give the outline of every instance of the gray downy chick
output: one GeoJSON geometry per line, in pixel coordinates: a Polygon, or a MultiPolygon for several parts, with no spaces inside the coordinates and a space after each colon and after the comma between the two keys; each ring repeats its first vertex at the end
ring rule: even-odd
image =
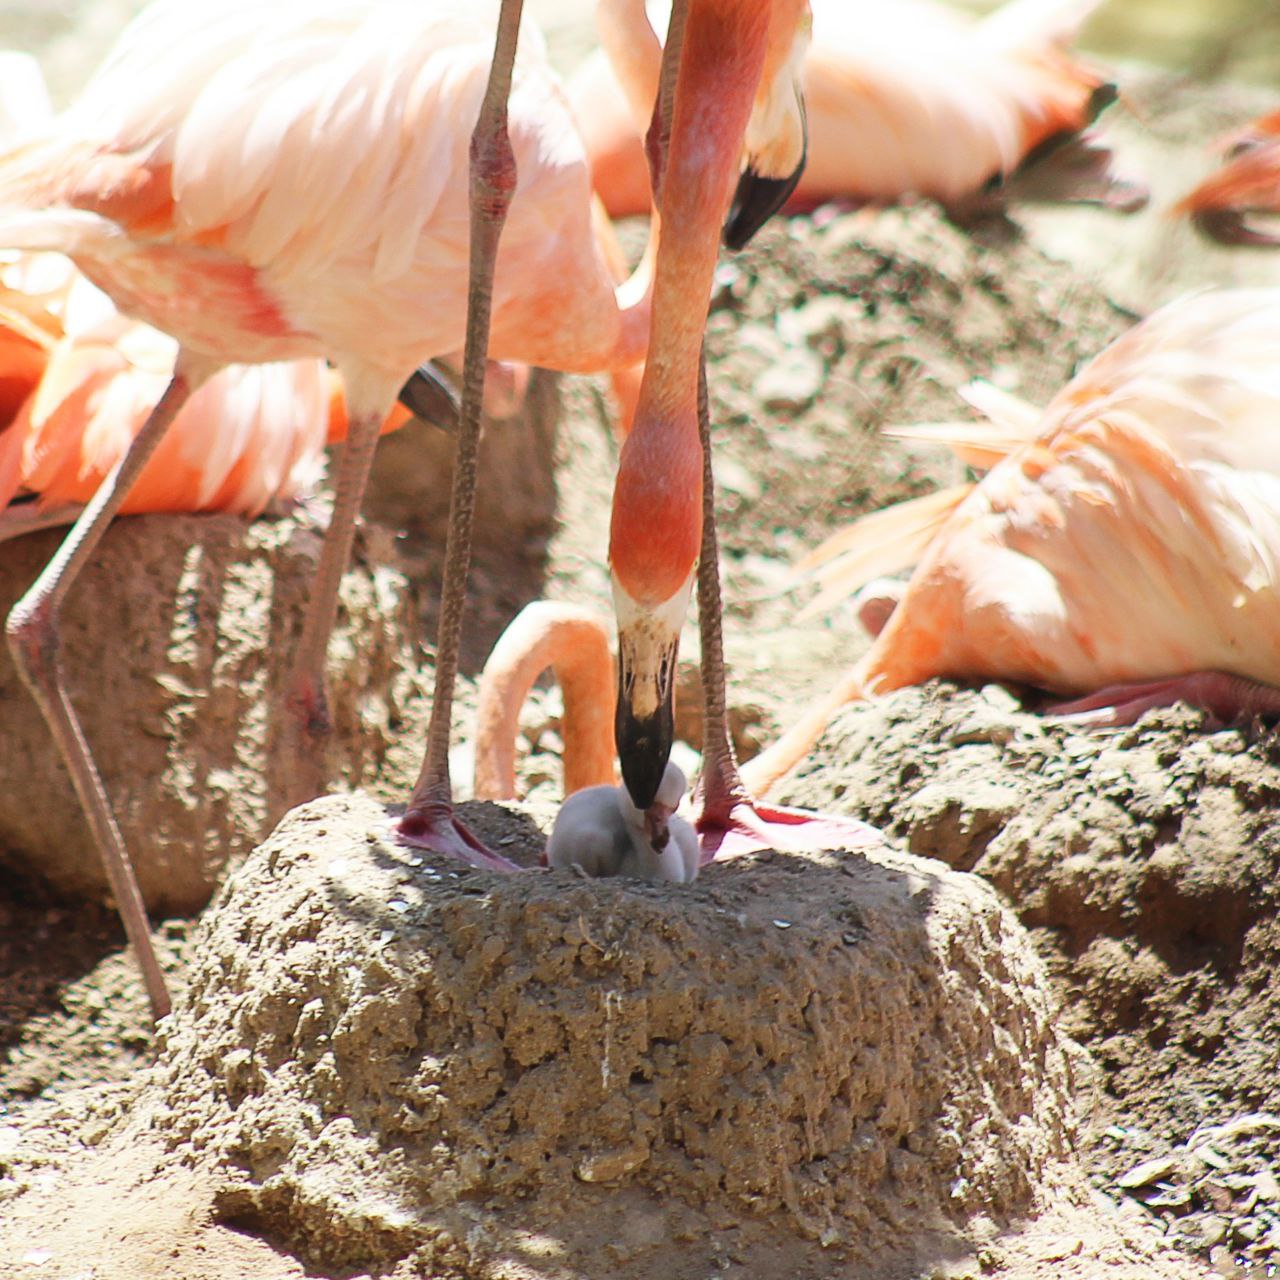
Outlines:
{"type": "Polygon", "coordinates": [[[627,876],[640,879],[690,883],[698,876],[700,858],[697,837],[691,823],[673,814],[688,787],[683,773],[674,763],[668,762],[653,805],[646,811],[637,810],[623,786],[604,785],[585,788],[567,797],[558,814],[547,845],[546,861],[551,868],[579,867],[589,877],[627,876]]]}

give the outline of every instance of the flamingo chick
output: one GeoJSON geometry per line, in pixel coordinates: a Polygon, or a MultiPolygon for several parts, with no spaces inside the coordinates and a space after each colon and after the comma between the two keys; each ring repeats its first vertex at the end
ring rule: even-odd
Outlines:
{"type": "Polygon", "coordinates": [[[487,660],[480,679],[473,792],[477,799],[507,799],[515,796],[515,742],[520,708],[539,673],[551,666],[564,694],[562,728],[565,801],[553,825],[544,860],[551,868],[577,866],[591,877],[622,876],[687,883],[696,877],[699,865],[698,839],[692,825],[674,814],[686,790],[686,779],[675,763],[668,762],[653,803],[644,812],[636,807],[624,787],[615,786],[611,732],[614,672],[605,622],[591,610],[563,602],[535,601],[525,607],[505,630],[487,660]]]}
{"type": "MultiPolygon", "coordinates": [[[[221,0],[195,8],[182,0],[158,0],[130,25],[75,105],[0,161],[0,246],[64,252],[129,315],[171,334],[180,343],[173,378],[152,415],[7,624],[9,643],[69,766],[121,903],[131,894],[129,861],[57,667],[57,618],[62,598],[172,421],[195,389],[228,363],[330,357],[343,377],[351,427],[335,482],[334,508],[299,646],[288,712],[300,789],[314,794],[323,775],[318,744],[329,728],[323,678],[325,651],[361,498],[381,424],[408,375],[431,356],[469,348],[468,186],[469,129],[486,97],[496,6],[479,0],[287,0],[221,0]]],[[[511,210],[493,304],[493,357],[580,372],[631,367],[642,357],[648,328],[647,272],[618,291],[593,208],[585,154],[537,33],[528,29],[509,107],[511,150],[481,195],[511,210]]],[[[433,716],[448,723],[469,547],[470,499],[456,504],[446,568],[433,716]]],[[[445,817],[418,822],[420,837],[464,858],[475,852],[445,817]]],[[[473,491],[477,413],[461,426],[456,483],[473,491]]],[[[448,786],[442,765],[433,776],[434,795],[448,786]]],[[[464,384],[464,407],[480,398],[464,384]]],[[[428,740],[440,760],[439,731],[428,740]]]]}
{"type": "Polygon", "coordinates": [[[1280,110],[1259,119],[1242,131],[1229,137],[1222,146],[1227,158],[1223,165],[1180,201],[1174,211],[1190,215],[1199,230],[1211,238],[1226,244],[1280,247],[1280,232],[1266,230],[1257,223],[1257,215],[1280,215],[1280,110]]]}
{"type": "Polygon", "coordinates": [[[812,559],[826,561],[830,593],[846,594],[867,577],[918,562],[899,603],[864,657],[782,737],[743,769],[749,784],[766,791],[808,751],[841,705],[936,677],[1013,681],[1078,699],[1055,709],[1090,723],[1129,723],[1148,708],[1185,698],[1224,720],[1241,713],[1280,714],[1280,361],[1280,289],[1210,291],[1173,302],[1126,333],[1079,372],[1039,415],[987,390],[978,396],[999,421],[899,432],[913,439],[955,440],[964,459],[992,467],[983,480],[875,515],[832,539],[812,559]]]}
{"type": "Polygon", "coordinates": [[[668,761],[653,802],[643,812],[634,805],[625,787],[605,784],[576,791],[565,800],[557,816],[546,849],[546,864],[554,869],[580,868],[589,878],[624,876],[646,880],[691,883],[698,875],[700,860],[699,841],[692,825],[674,813],[686,792],[687,782],[680,768],[668,761]]]}
{"type": "MultiPolygon", "coordinates": [[[[789,212],[808,210],[833,199],[880,206],[923,195],[955,210],[1014,197],[1098,202],[1127,212],[1140,208],[1147,200],[1146,187],[1112,174],[1110,153],[1087,132],[1096,115],[1116,97],[1106,78],[1067,49],[1098,0],[1014,0],[978,23],[932,0],[812,0],[813,38],[802,67],[808,143],[805,166],[786,205],[789,212]]],[[[660,47],[642,7],[606,0],[601,13],[602,49],[591,56],[571,78],[569,88],[592,164],[593,181],[612,217],[643,214],[650,206],[648,175],[641,140],[657,85],[660,47]]]]}

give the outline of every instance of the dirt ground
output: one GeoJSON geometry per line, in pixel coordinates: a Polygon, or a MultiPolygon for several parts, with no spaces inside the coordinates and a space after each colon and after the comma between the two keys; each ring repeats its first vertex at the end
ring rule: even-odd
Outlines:
{"type": "MultiPolygon", "coordinates": [[[[896,847],[984,877],[1027,929],[1036,949],[1024,983],[1059,1003],[1019,1041],[1028,1086],[1010,1064],[1000,1079],[1036,1098],[1042,1145],[997,1148],[1013,1167],[1036,1168],[1037,1186],[1009,1188],[983,1239],[937,1251],[884,1248],[880,1273],[897,1277],[1273,1276],[1280,1265],[1280,1048],[1275,990],[1280,739],[1256,724],[1211,732],[1189,711],[1154,713],[1132,730],[1082,736],[1045,726],[1012,690],[934,685],[846,711],[782,792],[783,800],[850,812],[881,828],[896,847]],[[1069,1154],[1093,1189],[1050,1168],[1069,1154]]],[[[952,461],[881,441],[879,426],[955,415],[954,387],[978,375],[1040,401],[1145,307],[1203,280],[1280,282],[1276,258],[1209,251],[1155,213],[1124,225],[1099,213],[1031,214],[962,231],[926,208],[798,219],[769,228],[749,252],[722,265],[708,333],[732,687],[740,744],[761,743],[864,645],[849,607],[800,623],[788,571],[794,556],[855,515],[958,477],[952,461]]],[[[442,1246],[429,1265],[390,1242],[376,1260],[317,1242],[314,1214],[330,1213],[338,1192],[231,1192],[197,1152],[212,1149],[266,1187],[294,1150],[250,1107],[230,1140],[212,1100],[243,1065],[234,1035],[271,1038],[268,935],[248,904],[156,924],[166,971],[197,1013],[167,1038],[162,1079],[146,1073],[155,1051],[140,984],[111,912],[13,876],[0,883],[0,1276],[273,1280],[295,1276],[472,1274],[442,1246]],[[210,993],[226,976],[248,1003],[219,1005],[210,993]],[[179,1160],[156,1134],[178,1127],[188,1144],[179,1160]]],[[[567,381],[555,455],[559,521],[543,546],[536,519],[521,524],[517,552],[495,540],[478,556],[454,761],[465,781],[474,674],[491,641],[523,600],[539,593],[608,607],[604,531],[615,450],[599,385],[567,381]]],[[[818,1176],[789,1196],[754,1167],[740,1174],[760,1198],[734,1217],[711,1184],[700,1194],[718,1217],[706,1241],[673,1234],[674,1249],[645,1270],[653,1205],[634,1205],[635,1239],[599,1227],[599,1275],[867,1275],[825,1259],[822,1225],[791,1253],[768,1251],[798,1219],[852,1212],[818,1176]]],[[[1204,167],[1203,141],[1266,100],[1191,89],[1154,77],[1134,89],[1135,114],[1116,128],[1151,165],[1157,191],[1204,167]]],[[[822,966],[778,948],[773,894],[793,893],[794,868],[764,865],[758,890],[721,867],[697,888],[709,938],[736,946],[710,916],[718,908],[761,914],[760,988],[820,988],[822,966]]],[[[420,643],[412,696],[377,714],[378,740],[358,778],[380,800],[402,798],[416,768],[430,655],[420,643]]],[[[542,815],[559,793],[558,694],[537,691],[522,720],[521,784],[542,815]]],[[[437,554],[428,529],[398,540],[373,538],[390,571],[412,584],[425,635],[431,635],[437,554]]],[[[661,890],[631,899],[630,948],[642,955],[649,932],[692,928],[661,890]]],[[[502,918],[568,934],[577,902],[546,903],[536,893],[502,918]]],[[[630,1159],[618,1134],[634,1117],[581,1118],[611,1160],[630,1159]]],[[[580,1174],[564,1183],[582,1218],[612,1212],[580,1174]]],[[[566,1275],[527,1243],[504,1276],[566,1275]]],[[[60,838],[67,865],[91,865],[92,853],[71,823],[60,838]]],[[[744,1134],[706,1158],[770,1161],[744,1134]]],[[[802,904],[820,935],[832,890],[825,879],[802,904]]],[[[521,1181],[543,1153],[511,1154],[515,1192],[531,1194],[521,1181]]],[[[464,931],[473,902],[459,889],[450,927],[464,931]]],[[[654,1008],[667,998],[633,974],[626,979],[654,1008]]],[[[388,487],[376,499],[384,516],[404,499],[388,487]]],[[[254,1100],[276,1086],[265,1077],[237,1095],[254,1100]]],[[[450,1248],[468,1233],[452,1221],[439,1227],[450,1248]]],[[[296,1066],[293,1041],[271,1060],[296,1066]]],[[[337,1113],[369,1101],[326,1100],[337,1113]]],[[[692,628],[681,656],[697,659],[692,628]]],[[[370,1196],[384,1170],[370,1163],[370,1196]]],[[[573,944],[594,965],[590,940],[573,944]]]]}

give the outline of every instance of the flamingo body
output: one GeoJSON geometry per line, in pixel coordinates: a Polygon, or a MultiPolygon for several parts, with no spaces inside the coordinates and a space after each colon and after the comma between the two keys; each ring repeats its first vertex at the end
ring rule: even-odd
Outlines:
{"type": "MultiPolygon", "coordinates": [[[[1028,156],[1057,138],[1077,134],[1088,126],[1107,87],[1102,74],[1067,52],[1067,45],[1094,4],[1086,0],[1016,0],[980,23],[928,0],[900,0],[889,6],[870,0],[813,0],[812,41],[802,67],[808,141],[805,167],[787,208],[804,211],[833,198],[885,205],[918,194],[954,207],[972,198],[988,183],[1009,177],[1028,156]]],[[[633,107],[604,55],[597,52],[574,75],[568,88],[579,116],[598,191],[613,217],[647,212],[646,171],[633,107]]],[[[1136,202],[1140,192],[1130,187],[1126,200],[1136,202]]]]}
{"type": "MultiPolygon", "coordinates": [[[[0,164],[0,243],[65,251],[127,312],[173,335],[186,348],[221,362],[332,356],[352,381],[376,377],[394,390],[423,359],[461,349],[467,282],[467,188],[452,178],[467,170],[468,124],[477,114],[492,50],[492,5],[454,0],[259,4],[248,0],[220,0],[193,34],[192,10],[181,0],[163,0],[140,15],[70,111],[0,164]]],[[[613,271],[596,237],[585,154],[534,27],[524,32],[509,113],[519,181],[499,260],[491,350],[494,357],[578,370],[634,363],[642,351],[645,328],[632,326],[624,342],[613,271]]]]}
{"type": "Polygon", "coordinates": [[[1064,695],[1213,671],[1280,686],[1280,368],[1274,355],[1280,334],[1280,291],[1276,290],[1231,290],[1194,295],[1167,306],[1117,340],[1060,391],[1028,434],[940,521],[895,610],[863,660],[781,740],[744,770],[756,785],[768,785],[800,757],[841,703],[938,677],[1016,681],[1064,695]]]}

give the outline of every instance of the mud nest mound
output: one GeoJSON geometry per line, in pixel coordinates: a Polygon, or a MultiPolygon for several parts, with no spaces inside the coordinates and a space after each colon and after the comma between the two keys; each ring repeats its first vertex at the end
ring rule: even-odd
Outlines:
{"type": "MultiPolygon", "coordinates": [[[[1072,1068],[1027,937],[981,881],[890,850],[871,832],[865,850],[807,858],[774,854],[709,868],[693,888],[582,880],[552,872],[497,877],[393,846],[382,806],[362,797],[330,797],[297,810],[230,879],[207,915],[186,995],[164,1034],[160,1064],[168,1138],[220,1180],[220,1214],[323,1265],[392,1266],[399,1260],[434,1276],[599,1276],[705,1275],[723,1255],[751,1256],[753,1275],[785,1277],[853,1264],[861,1275],[891,1274],[962,1251],[978,1219],[989,1229],[1064,1194],[1072,1068]]],[[[498,806],[475,806],[468,817],[490,842],[531,855],[541,844],[536,828],[498,806]]]]}
{"type": "MultiPolygon", "coordinates": [[[[398,746],[407,704],[421,691],[416,659],[417,610],[409,584],[395,568],[390,534],[368,529],[359,539],[355,566],[346,576],[329,660],[335,735],[328,759],[303,762],[315,773],[315,789],[298,795],[301,772],[280,748],[280,711],[323,534],[304,517],[246,523],[233,517],[151,516],[117,521],[69,594],[62,621],[62,667],[149,906],[158,913],[188,913],[206,902],[222,865],[261,842],[289,806],[341,781],[371,782],[398,746]]],[[[0,862],[69,896],[104,898],[109,888],[68,775],[38,709],[0,644],[0,706],[3,710],[4,750],[0,752],[0,862]]],[[[0,579],[0,617],[25,590],[59,544],[60,530],[8,543],[0,579]]]]}

